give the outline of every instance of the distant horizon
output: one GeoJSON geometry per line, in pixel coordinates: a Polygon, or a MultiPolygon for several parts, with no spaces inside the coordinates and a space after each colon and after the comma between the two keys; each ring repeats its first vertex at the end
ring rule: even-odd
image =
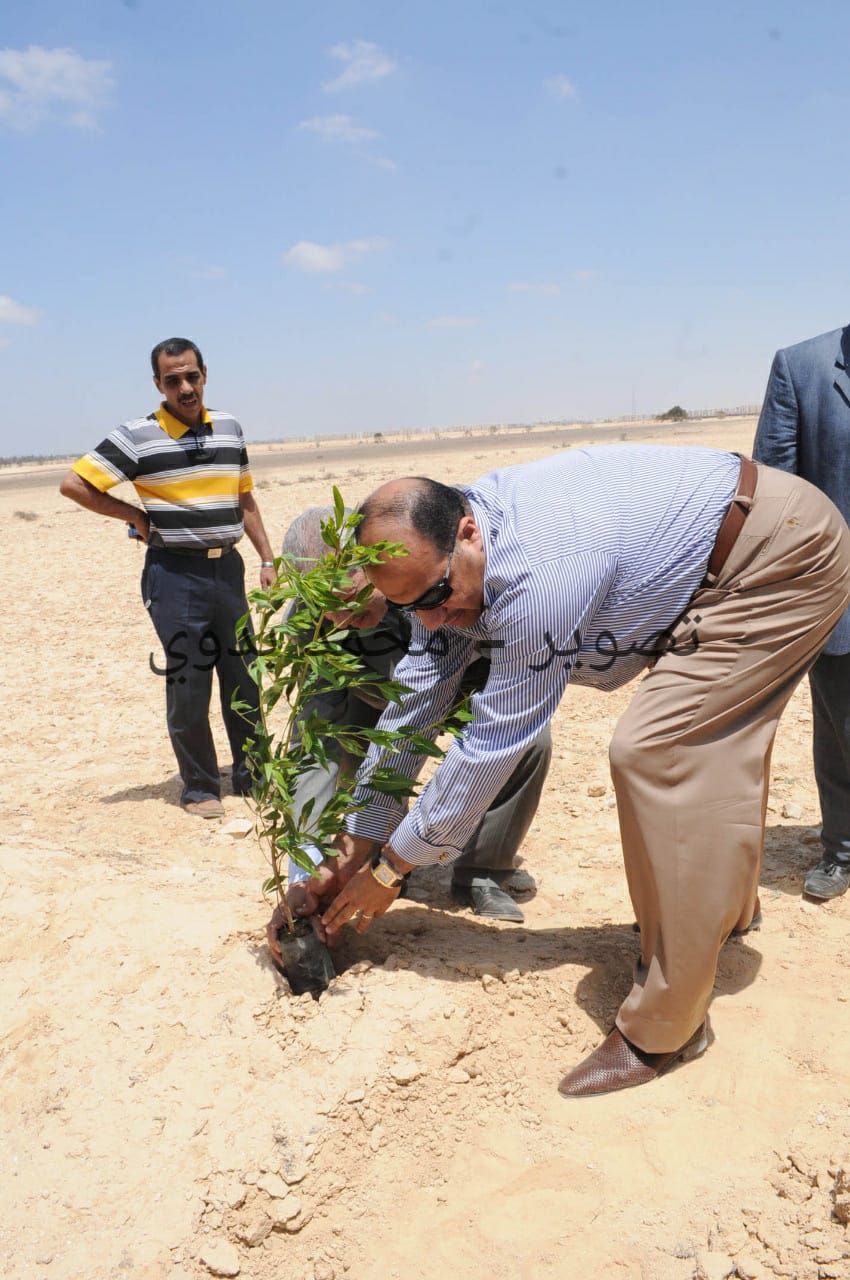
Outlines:
{"type": "MultiPolygon", "coordinates": [[[[742,405],[731,408],[686,411],[686,417],[678,420],[665,419],[664,415],[668,410],[655,414],[587,419],[559,418],[521,422],[461,423],[370,431],[340,431],[301,436],[254,437],[246,441],[249,455],[254,445],[314,445],[323,441],[389,440],[431,433],[439,435],[456,432],[464,434],[532,431],[539,428],[562,428],[655,423],[675,426],[681,423],[731,419],[745,417],[756,417],[760,411],[761,405],[742,405]]],[[[79,451],[18,455],[0,455],[0,467],[48,463],[72,462],[87,452],[85,448],[79,451]]],[[[93,448],[97,442],[93,442],[88,448],[93,448]]]]}

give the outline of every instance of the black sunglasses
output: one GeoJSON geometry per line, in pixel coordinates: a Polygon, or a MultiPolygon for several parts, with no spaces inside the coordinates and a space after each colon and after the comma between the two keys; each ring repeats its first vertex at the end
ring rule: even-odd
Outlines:
{"type": "Polygon", "coordinates": [[[402,613],[408,613],[433,610],[442,605],[451,596],[453,588],[450,582],[450,573],[451,563],[454,553],[454,549],[449,557],[446,567],[445,573],[438,582],[426,590],[422,595],[412,602],[404,604],[396,602],[386,598],[386,603],[402,613]]]}

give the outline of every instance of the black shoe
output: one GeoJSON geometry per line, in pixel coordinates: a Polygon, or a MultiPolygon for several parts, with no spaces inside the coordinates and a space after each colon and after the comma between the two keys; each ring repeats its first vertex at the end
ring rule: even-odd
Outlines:
{"type": "Polygon", "coordinates": [[[455,900],[471,907],[474,914],[488,918],[497,919],[514,923],[524,923],[524,913],[509,894],[488,877],[477,877],[468,885],[458,884],[453,881],[451,887],[452,896],[455,900]]]}
{"type": "Polygon", "coordinates": [[[254,780],[250,771],[245,764],[238,766],[233,766],[231,773],[231,787],[233,795],[242,797],[250,795],[252,791],[254,780]]]}
{"type": "Polygon", "coordinates": [[[820,900],[829,900],[842,895],[850,885],[850,863],[837,861],[833,856],[826,855],[819,864],[808,871],[804,882],[803,891],[807,896],[820,900]]]}

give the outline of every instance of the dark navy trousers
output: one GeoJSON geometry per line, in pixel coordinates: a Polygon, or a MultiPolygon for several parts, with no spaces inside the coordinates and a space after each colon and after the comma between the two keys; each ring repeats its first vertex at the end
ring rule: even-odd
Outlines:
{"type": "Polygon", "coordinates": [[[212,560],[148,547],[141,583],[142,597],[165,653],[164,668],[152,663],[165,685],[168,730],[183,783],[182,803],[220,797],[220,776],[209,719],[213,669],[217,673],[223,719],[231,746],[234,791],[245,791],[251,781],[245,758],[245,739],[254,736],[258,715],[257,688],[246,667],[252,655],[241,652],[235,636],[236,621],[247,612],[244,582],[244,564],[237,550],[212,560]],[[251,710],[243,715],[232,710],[231,701],[235,693],[251,710]]]}
{"type": "Polygon", "coordinates": [[[810,673],[813,713],[813,744],[814,766],[822,813],[822,842],[825,854],[845,864],[850,863],[850,654],[822,654],[815,663],[810,673]]]}

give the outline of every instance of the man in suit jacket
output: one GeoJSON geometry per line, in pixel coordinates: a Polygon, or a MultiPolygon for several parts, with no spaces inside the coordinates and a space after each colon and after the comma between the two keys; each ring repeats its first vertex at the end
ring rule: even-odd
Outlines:
{"type": "MultiPolygon", "coordinates": [[[[772,366],[754,444],[755,459],[799,475],[826,492],[847,520],[850,515],[850,325],[777,351],[772,366]]],[[[850,609],[846,610],[810,672],[813,712],[814,767],[821,805],[823,858],[805,877],[804,893],[822,901],[842,895],[850,884],[850,609]]]]}

